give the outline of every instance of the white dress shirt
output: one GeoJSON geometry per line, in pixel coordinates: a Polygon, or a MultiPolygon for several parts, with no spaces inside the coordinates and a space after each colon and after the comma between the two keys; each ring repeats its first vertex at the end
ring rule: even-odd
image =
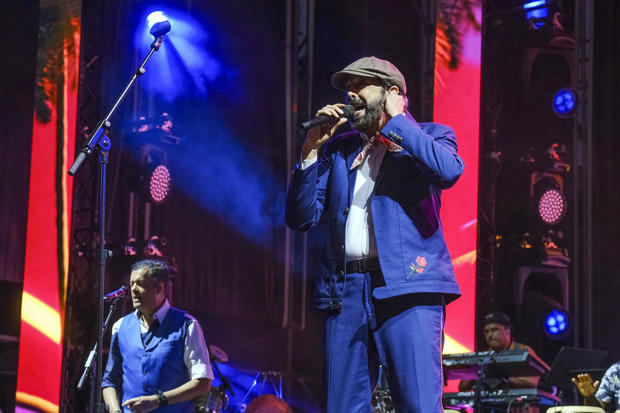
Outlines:
{"type": "MultiPolygon", "coordinates": [[[[198,322],[193,316],[186,314],[190,321],[188,326],[187,335],[185,338],[184,361],[189,373],[190,379],[197,379],[202,378],[213,379],[214,376],[210,362],[209,355],[202,330],[198,322]]],[[[153,318],[158,320],[161,325],[171,306],[167,298],[160,308],[154,313],[153,318]]],[[[149,327],[141,316],[137,310],[132,314],[139,318],[141,334],[148,332],[149,327]]],[[[120,328],[122,318],[115,322],[112,328],[112,335],[117,334],[120,328]]]]}
{"type": "MultiPolygon", "coordinates": [[[[370,200],[373,193],[376,179],[387,148],[377,140],[362,163],[357,168],[353,197],[347,218],[345,232],[345,247],[348,261],[378,256],[378,252],[372,224],[372,218],[370,210],[370,200]]],[[[307,168],[316,162],[317,158],[302,161],[300,166],[302,170],[307,168]]],[[[361,134],[365,146],[368,141],[367,135],[361,134]]]]}

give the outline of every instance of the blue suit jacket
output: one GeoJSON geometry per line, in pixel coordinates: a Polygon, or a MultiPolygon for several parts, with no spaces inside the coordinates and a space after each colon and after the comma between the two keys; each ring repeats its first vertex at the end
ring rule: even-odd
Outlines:
{"type": "MultiPolygon", "coordinates": [[[[462,173],[464,165],[457,153],[456,136],[450,127],[434,123],[417,123],[403,115],[398,115],[390,120],[381,131],[385,137],[399,144],[404,150],[393,152],[387,151],[381,165],[370,202],[370,210],[380,263],[387,286],[375,288],[374,297],[381,299],[408,293],[433,292],[445,294],[448,302],[458,297],[460,293],[442,230],[440,219],[441,190],[451,187],[462,173]]],[[[337,302],[342,295],[346,270],[345,231],[346,218],[352,200],[357,170],[350,171],[350,167],[361,150],[362,139],[357,131],[337,136],[324,145],[316,163],[303,170],[298,165],[294,170],[287,196],[286,224],[293,229],[304,231],[318,225],[326,232],[325,245],[319,262],[319,275],[316,281],[315,300],[319,308],[338,308],[337,302]]]]}

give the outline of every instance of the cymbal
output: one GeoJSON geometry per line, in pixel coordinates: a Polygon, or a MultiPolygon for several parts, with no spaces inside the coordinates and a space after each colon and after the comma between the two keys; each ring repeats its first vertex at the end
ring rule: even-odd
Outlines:
{"type": "Polygon", "coordinates": [[[222,349],[215,345],[211,344],[209,347],[210,357],[212,361],[215,361],[221,363],[225,363],[229,361],[229,359],[227,355],[222,349]]]}
{"type": "Polygon", "coordinates": [[[271,394],[264,394],[253,399],[249,404],[246,409],[245,413],[293,413],[291,408],[284,400],[280,399],[275,395],[271,394]]]}

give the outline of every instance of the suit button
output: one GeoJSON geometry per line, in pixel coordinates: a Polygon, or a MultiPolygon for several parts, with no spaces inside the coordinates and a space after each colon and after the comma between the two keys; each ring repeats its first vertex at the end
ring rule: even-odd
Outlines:
{"type": "Polygon", "coordinates": [[[340,312],[342,308],[342,301],[338,300],[330,299],[328,303],[328,307],[331,312],[334,313],[340,312]]]}
{"type": "Polygon", "coordinates": [[[346,215],[349,213],[350,209],[348,207],[344,209],[343,214],[346,215]]]}
{"type": "Polygon", "coordinates": [[[338,274],[338,281],[342,282],[343,280],[344,282],[345,277],[345,273],[342,269],[338,274]]]}
{"type": "Polygon", "coordinates": [[[345,245],[343,244],[341,244],[341,250],[344,251],[345,251],[345,245]]]}

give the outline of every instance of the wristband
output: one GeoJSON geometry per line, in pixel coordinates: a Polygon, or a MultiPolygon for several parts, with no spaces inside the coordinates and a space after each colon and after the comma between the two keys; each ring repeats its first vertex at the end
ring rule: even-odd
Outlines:
{"type": "Polygon", "coordinates": [[[157,393],[158,398],[159,402],[159,408],[164,407],[168,405],[168,400],[164,394],[161,390],[158,390],[157,393]]]}

